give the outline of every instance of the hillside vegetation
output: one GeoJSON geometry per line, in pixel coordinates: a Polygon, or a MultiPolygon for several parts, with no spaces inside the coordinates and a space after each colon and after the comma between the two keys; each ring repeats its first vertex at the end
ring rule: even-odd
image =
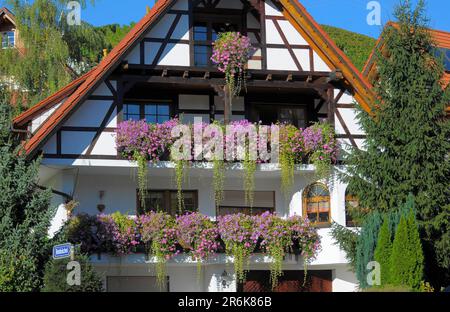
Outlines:
{"type": "Polygon", "coordinates": [[[363,67],[366,62],[376,43],[376,39],[360,34],[348,31],[343,29],[325,25],[322,25],[323,29],[327,32],[337,45],[350,59],[358,69],[362,71],[363,67]]]}

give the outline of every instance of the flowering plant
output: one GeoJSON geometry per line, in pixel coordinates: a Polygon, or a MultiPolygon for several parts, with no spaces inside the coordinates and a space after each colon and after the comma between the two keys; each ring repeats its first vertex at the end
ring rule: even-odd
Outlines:
{"type": "Polygon", "coordinates": [[[298,245],[301,251],[301,254],[304,258],[306,262],[310,262],[316,259],[317,255],[320,250],[320,237],[317,231],[317,228],[312,227],[309,219],[298,216],[291,216],[287,221],[292,237],[294,244],[298,245]]]}
{"type": "Polygon", "coordinates": [[[218,70],[226,74],[226,82],[232,96],[238,96],[245,81],[245,65],[247,64],[251,51],[251,44],[249,38],[240,34],[239,32],[228,32],[224,33],[220,33],[217,39],[213,44],[213,53],[211,59],[218,66],[218,70]]]}
{"type": "Polygon", "coordinates": [[[119,213],[116,213],[112,215],[102,215],[98,216],[99,230],[97,234],[99,239],[103,242],[104,248],[109,249],[113,253],[119,255],[124,255],[128,254],[139,244],[136,227],[134,221],[119,213]]]}
{"type": "Polygon", "coordinates": [[[195,212],[193,213],[189,213],[177,217],[176,221],[176,225],[178,233],[178,240],[183,249],[190,252],[195,260],[201,261],[208,258],[208,256],[216,251],[219,245],[217,244],[218,233],[217,229],[207,216],[195,212]]]}
{"type": "Polygon", "coordinates": [[[234,265],[237,281],[244,281],[245,279],[244,263],[248,263],[250,254],[255,250],[259,238],[258,233],[255,229],[255,219],[254,217],[242,214],[234,214],[232,215],[220,216],[217,218],[218,222],[218,229],[221,237],[225,244],[227,253],[234,257],[234,265]]]}
{"type": "Polygon", "coordinates": [[[172,119],[161,124],[148,124],[145,120],[135,121],[131,120],[120,123],[117,128],[116,133],[116,144],[117,148],[124,156],[137,162],[138,166],[138,185],[141,203],[144,208],[147,187],[148,161],[152,161],[156,162],[160,160],[163,155],[167,152],[174,141],[171,134],[172,129],[179,124],[178,119],[172,119]]]}
{"type": "Polygon", "coordinates": [[[336,139],[334,130],[330,124],[324,123],[316,123],[303,131],[303,135],[304,149],[309,158],[310,162],[316,166],[316,173],[320,178],[324,178],[330,174],[332,164],[336,163],[337,160],[339,147],[336,139]]]}
{"type": "Polygon", "coordinates": [[[155,266],[156,270],[157,283],[162,287],[165,282],[166,276],[166,262],[181,252],[177,248],[178,242],[174,219],[169,215],[162,213],[151,212],[148,214],[138,217],[137,222],[142,241],[146,244],[151,246],[150,251],[151,255],[155,257],[157,261],[155,266]]]}
{"type": "Polygon", "coordinates": [[[183,251],[195,258],[199,266],[210,256],[220,250],[221,242],[225,243],[225,251],[234,258],[234,264],[237,280],[241,281],[245,280],[245,265],[249,260],[250,255],[258,249],[269,254],[273,260],[270,265],[272,286],[276,285],[279,277],[282,273],[282,265],[283,257],[294,247],[299,248],[304,259],[305,271],[308,263],[315,259],[320,249],[320,238],[316,229],[312,227],[308,219],[296,216],[284,220],[274,214],[267,212],[259,216],[251,216],[240,214],[221,216],[217,218],[217,224],[213,223],[208,217],[198,213],[194,213],[178,216],[176,219],[165,213],[151,212],[133,219],[119,213],[94,217],[86,215],[75,216],[71,218],[66,227],[69,241],[74,244],[81,244],[84,251],[88,253],[101,252],[108,252],[118,255],[125,255],[136,251],[135,246],[140,245],[150,245],[150,253],[156,260],[155,268],[158,283],[162,286],[166,278],[166,262],[183,251]]]}
{"type": "Polygon", "coordinates": [[[293,245],[291,229],[288,223],[270,212],[267,212],[255,218],[257,227],[261,241],[260,246],[272,257],[272,261],[270,265],[271,276],[270,281],[271,279],[272,288],[275,288],[278,283],[278,279],[283,273],[282,268],[282,264],[285,254],[291,247],[293,245]]]}

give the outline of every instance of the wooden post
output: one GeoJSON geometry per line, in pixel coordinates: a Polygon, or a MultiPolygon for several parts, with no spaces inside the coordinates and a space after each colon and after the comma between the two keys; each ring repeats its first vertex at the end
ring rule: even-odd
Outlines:
{"type": "Polygon", "coordinates": [[[333,88],[329,88],[327,91],[327,95],[328,99],[327,101],[328,107],[328,121],[334,128],[335,122],[335,111],[336,105],[334,95],[334,90],[333,88]]]}

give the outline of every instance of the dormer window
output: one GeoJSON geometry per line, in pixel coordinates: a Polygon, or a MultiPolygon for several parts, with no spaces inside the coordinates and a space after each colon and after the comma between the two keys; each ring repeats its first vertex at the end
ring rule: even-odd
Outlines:
{"type": "Polygon", "coordinates": [[[6,31],[8,32],[4,32],[1,34],[2,40],[2,49],[5,49],[10,48],[15,46],[15,35],[14,31],[6,31]]]}

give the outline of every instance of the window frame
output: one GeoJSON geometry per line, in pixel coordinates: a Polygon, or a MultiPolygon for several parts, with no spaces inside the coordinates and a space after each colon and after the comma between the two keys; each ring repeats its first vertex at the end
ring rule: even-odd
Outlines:
{"type": "Polygon", "coordinates": [[[15,31],[13,30],[9,30],[11,31],[7,31],[1,32],[1,39],[2,49],[6,49],[15,47],[15,31]],[[5,39],[6,37],[6,41],[4,41],[5,39]],[[12,41],[10,40],[12,37],[12,41]],[[12,36],[9,35],[12,34],[12,36]]]}
{"type": "MultiPolygon", "coordinates": [[[[174,114],[174,106],[172,100],[153,99],[147,100],[128,100],[128,99],[124,101],[122,111],[122,120],[124,121],[131,120],[127,118],[129,114],[125,112],[127,105],[134,105],[139,106],[139,120],[147,120],[146,117],[149,116],[153,116],[153,114],[146,114],[145,110],[146,106],[154,105],[158,106],[167,105],[169,109],[169,115],[168,113],[169,120],[173,118],[174,114]]],[[[165,115],[159,115],[157,110],[157,112],[155,115],[158,124],[158,116],[167,116],[165,115]]],[[[136,115],[135,113],[131,115],[136,115]]]]}
{"type": "MultiPolygon", "coordinates": [[[[215,210],[216,217],[221,216],[230,215],[228,214],[221,214],[219,213],[221,209],[235,209],[238,211],[230,214],[236,214],[240,213],[248,215],[253,215],[239,210],[243,209],[251,211],[252,209],[261,210],[265,210],[261,213],[268,211],[272,213],[276,212],[276,192],[274,191],[255,191],[255,195],[259,192],[270,193],[272,194],[273,206],[272,208],[264,207],[251,207],[247,205],[240,206],[220,205],[216,206],[216,212],[215,210]]],[[[241,192],[245,193],[244,191],[238,190],[224,190],[224,192],[241,192]]]]}
{"type": "Polygon", "coordinates": [[[302,201],[303,205],[302,209],[303,217],[308,217],[308,210],[307,210],[309,202],[321,202],[328,201],[328,222],[319,221],[320,208],[317,212],[317,216],[316,221],[310,223],[318,227],[330,227],[332,222],[331,213],[331,194],[328,186],[323,183],[318,182],[314,182],[306,187],[303,192],[302,197],[302,201]],[[323,187],[327,192],[329,196],[314,196],[312,200],[308,198],[309,193],[312,187],[317,185],[323,187]]]}
{"type": "MultiPolygon", "coordinates": [[[[260,111],[266,109],[275,109],[276,111],[277,116],[276,117],[278,121],[280,120],[281,110],[284,109],[303,109],[304,112],[305,128],[309,126],[309,124],[311,121],[310,114],[311,116],[309,105],[307,104],[284,103],[275,102],[271,103],[269,103],[255,102],[253,110],[254,109],[256,113],[256,116],[258,120],[262,120],[261,119],[260,111]]],[[[297,127],[297,126],[299,120],[294,120],[297,124],[293,125],[297,127]]]]}
{"type": "Polygon", "coordinates": [[[346,191],[345,198],[345,221],[346,227],[357,227],[357,221],[353,219],[349,213],[348,214],[349,202],[351,201],[356,202],[354,201],[358,202],[358,206],[352,208],[359,208],[359,202],[358,198],[354,195],[350,194],[347,192],[346,191]]]}
{"type": "Polygon", "coordinates": [[[212,53],[213,35],[213,24],[218,24],[222,23],[224,24],[228,22],[237,25],[238,31],[245,35],[244,30],[246,26],[242,17],[242,16],[226,14],[201,12],[194,12],[194,15],[192,23],[192,43],[191,47],[192,59],[191,57],[193,67],[202,68],[213,68],[213,64],[211,60],[212,53]],[[204,66],[195,64],[195,60],[196,56],[195,51],[196,46],[207,46],[207,65],[204,66]],[[206,40],[195,40],[195,30],[196,24],[200,23],[206,24],[206,40]]]}
{"type": "MultiPolygon", "coordinates": [[[[178,207],[171,207],[171,195],[175,194],[179,191],[170,189],[149,189],[146,193],[163,193],[164,209],[161,211],[167,213],[172,216],[179,214],[178,207]]],[[[152,210],[145,211],[141,205],[141,201],[140,199],[139,188],[136,191],[137,198],[136,196],[136,213],[138,216],[149,212],[152,210]]],[[[194,211],[199,212],[199,201],[198,190],[183,190],[182,193],[192,193],[195,203],[196,207],[194,211]]]]}

